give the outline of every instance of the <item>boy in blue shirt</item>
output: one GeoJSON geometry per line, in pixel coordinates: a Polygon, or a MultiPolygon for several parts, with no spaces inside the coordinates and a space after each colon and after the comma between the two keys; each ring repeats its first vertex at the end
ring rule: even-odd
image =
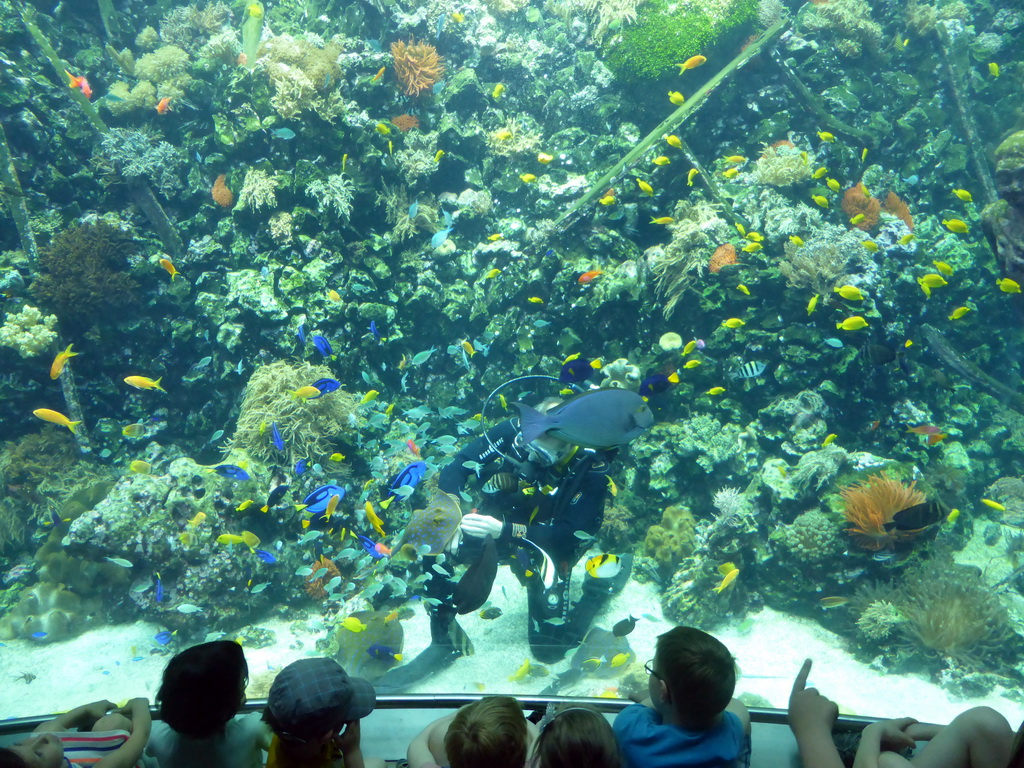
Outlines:
{"type": "Polygon", "coordinates": [[[687,627],[677,627],[658,637],[654,659],[646,665],[649,676],[648,699],[623,710],[614,721],[614,729],[629,768],[748,768],[750,757],[750,722],[746,706],[732,698],[736,680],[735,659],[720,641],[700,630],[687,627]]]}

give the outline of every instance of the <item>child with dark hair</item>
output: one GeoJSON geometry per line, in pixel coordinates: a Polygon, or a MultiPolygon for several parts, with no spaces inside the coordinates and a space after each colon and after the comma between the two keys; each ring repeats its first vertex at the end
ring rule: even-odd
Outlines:
{"type": "Polygon", "coordinates": [[[234,718],[245,699],[248,671],[241,645],[232,641],[216,641],[191,647],[174,656],[167,665],[157,697],[161,721],[154,726],[145,754],[156,759],[160,768],[262,768],[263,752],[269,748],[271,734],[257,713],[234,718]]]}
{"type": "Polygon", "coordinates": [[[534,744],[530,768],[622,768],[623,760],[613,729],[603,714],[590,707],[574,705],[550,713],[540,723],[540,734],[534,744]]]}
{"type": "Polygon", "coordinates": [[[441,765],[456,768],[476,768],[481,765],[490,768],[523,768],[532,745],[537,735],[537,727],[525,718],[520,703],[513,698],[505,696],[487,696],[463,707],[453,714],[439,719],[428,725],[413,741],[408,748],[407,757],[410,768],[436,768],[441,765]]]}
{"type": "Polygon", "coordinates": [[[376,704],[376,696],[373,686],[365,679],[349,676],[335,660],[324,658],[307,658],[291,663],[280,672],[272,684],[263,718],[274,732],[266,768],[385,768],[382,758],[364,758],[361,749],[360,720],[372,712],[376,704]]]}
{"type": "Polygon", "coordinates": [[[616,718],[614,728],[629,768],[684,768],[691,765],[699,765],[705,768],[747,768],[750,757],[750,726],[749,715],[744,705],[732,698],[736,680],[736,661],[725,646],[715,638],[695,628],[677,627],[658,637],[654,659],[645,666],[649,675],[649,697],[642,703],[625,708],[616,718]]]}
{"type": "Polygon", "coordinates": [[[36,727],[30,737],[10,747],[0,749],[0,767],[5,768],[73,768],[80,765],[92,768],[130,768],[138,763],[150,733],[151,720],[148,699],[136,697],[120,710],[110,701],[99,701],[78,707],[36,727]]]}

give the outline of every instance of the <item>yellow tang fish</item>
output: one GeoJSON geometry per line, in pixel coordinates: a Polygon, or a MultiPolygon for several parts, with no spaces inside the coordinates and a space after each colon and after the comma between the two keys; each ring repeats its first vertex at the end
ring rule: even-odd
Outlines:
{"type": "Polygon", "coordinates": [[[536,175],[529,173],[524,173],[518,177],[525,183],[531,183],[537,180],[536,175]]]}
{"type": "Polygon", "coordinates": [[[635,178],[639,188],[644,195],[652,196],[654,193],[653,187],[647,182],[639,178],[635,178]]]}
{"type": "Polygon", "coordinates": [[[687,186],[693,186],[693,181],[695,177],[699,174],[699,169],[693,168],[688,172],[687,179],[687,186]]]}
{"type": "Polygon", "coordinates": [[[818,131],[817,134],[822,141],[827,143],[831,143],[835,142],[835,137],[832,133],[825,131],[818,131]]]}
{"type": "Polygon", "coordinates": [[[50,409],[41,408],[33,411],[33,415],[42,420],[58,425],[67,427],[72,433],[76,433],[75,427],[83,422],[79,421],[72,421],[65,415],[50,409]]]}
{"type": "Polygon", "coordinates": [[[737,318],[729,318],[722,322],[722,326],[732,329],[737,329],[744,326],[745,322],[741,319],[737,318]]]}
{"type": "Polygon", "coordinates": [[[763,242],[764,236],[758,232],[754,231],[750,231],[745,234],[744,237],[749,240],[755,242],[763,242]]]}
{"type": "Polygon", "coordinates": [[[341,622],[340,626],[349,631],[356,633],[364,631],[367,629],[367,625],[354,616],[349,616],[341,622]]]}
{"type": "Polygon", "coordinates": [[[605,205],[605,206],[613,204],[615,201],[615,196],[611,193],[600,198],[598,201],[601,205],[605,205]]]}
{"type": "Polygon", "coordinates": [[[141,474],[150,474],[152,467],[151,463],[141,460],[133,460],[129,465],[129,469],[133,472],[141,474]]]}
{"type": "Polygon", "coordinates": [[[867,149],[866,147],[862,149],[861,156],[861,160],[863,163],[866,159],[868,155],[868,147],[867,149]]]}
{"type": "Polygon", "coordinates": [[[833,192],[838,192],[840,189],[840,184],[836,179],[832,178],[828,178],[826,181],[826,186],[833,192]]]}
{"type": "Polygon", "coordinates": [[[951,232],[963,234],[969,232],[969,226],[963,221],[959,219],[944,219],[941,223],[951,232]]]}
{"type": "Polygon", "coordinates": [[[1003,278],[998,280],[997,279],[997,284],[1001,291],[1008,293],[1021,293],[1021,287],[1019,283],[1010,278],[1003,278]]]}
{"type": "Polygon", "coordinates": [[[487,239],[492,242],[495,242],[499,240],[503,239],[503,235],[500,233],[495,233],[488,236],[487,239]]]}
{"type": "Polygon", "coordinates": [[[717,386],[707,390],[705,394],[715,396],[719,395],[725,392],[725,387],[717,386]]]}
{"type": "Polygon", "coordinates": [[[739,169],[735,167],[731,167],[722,172],[723,177],[728,179],[732,179],[739,175],[739,169]]]}
{"type": "Polygon", "coordinates": [[[439,163],[443,156],[446,154],[444,150],[439,149],[436,153],[434,159],[434,163],[439,163]]]}
{"type": "Polygon", "coordinates": [[[328,457],[328,461],[339,462],[344,461],[345,455],[339,452],[335,452],[328,457]]]}
{"type": "Polygon", "coordinates": [[[737,284],[737,290],[750,297],[751,293],[747,286],[743,284],[737,284]]]}
{"type": "Polygon", "coordinates": [[[897,241],[899,245],[903,246],[907,245],[915,239],[915,235],[912,233],[908,233],[900,237],[897,241]]]}
{"type": "Polygon", "coordinates": [[[725,161],[730,163],[739,164],[745,162],[747,158],[743,156],[737,155],[727,156],[724,159],[725,161]]]}
{"type": "Polygon", "coordinates": [[[487,272],[484,276],[485,279],[492,279],[496,277],[503,271],[499,268],[493,268],[487,272]]]}
{"type": "Polygon", "coordinates": [[[960,510],[954,507],[949,514],[946,519],[947,522],[951,524],[956,522],[956,521],[960,515],[960,510]]]}
{"type": "Polygon", "coordinates": [[[748,253],[752,253],[760,250],[764,247],[760,243],[756,242],[750,242],[743,246],[741,250],[748,253]]]}
{"type": "Polygon", "coordinates": [[[544,302],[543,298],[537,297],[530,297],[527,299],[530,303],[539,304],[543,304],[544,302]]]}
{"type": "Polygon", "coordinates": [[[509,675],[508,681],[513,682],[519,682],[525,679],[529,673],[531,666],[529,659],[525,659],[523,663],[517,671],[510,676],[509,675]]]}
{"type": "Polygon", "coordinates": [[[247,530],[244,530],[241,535],[242,542],[248,546],[251,549],[258,547],[261,542],[260,538],[253,533],[247,530]]]}
{"type": "Polygon", "coordinates": [[[321,391],[312,385],[306,385],[290,393],[293,399],[305,401],[311,398],[318,397],[321,393],[321,391]]]}
{"type": "Polygon", "coordinates": [[[868,252],[873,253],[879,252],[879,247],[874,241],[870,240],[862,241],[862,244],[868,252]]]}
{"type": "Polygon", "coordinates": [[[686,70],[693,69],[702,65],[708,60],[704,55],[696,55],[691,57],[684,62],[675,64],[679,67],[679,74],[682,74],[686,70]]]}
{"type": "Polygon", "coordinates": [[[956,197],[962,201],[967,202],[972,202],[973,198],[970,192],[966,190],[958,188],[954,188],[952,192],[956,197]]]}
{"type": "Polygon", "coordinates": [[[697,346],[697,340],[691,340],[684,346],[681,354],[684,356],[688,355],[694,351],[697,346]]]}
{"type": "Polygon", "coordinates": [[[983,504],[995,510],[1000,511],[1005,511],[1006,509],[1004,505],[1000,503],[990,499],[982,498],[981,500],[983,504]]]}
{"type": "Polygon", "coordinates": [[[812,195],[811,197],[812,201],[820,207],[827,209],[829,208],[829,202],[827,198],[823,196],[819,195],[812,195]]]}
{"type": "Polygon", "coordinates": [[[631,657],[631,653],[621,652],[612,657],[610,664],[611,667],[618,667],[628,663],[631,657]]]}
{"type": "Polygon", "coordinates": [[[790,242],[791,242],[798,247],[804,247],[805,243],[802,238],[796,235],[791,235],[789,238],[790,242]]]}
{"type": "Polygon", "coordinates": [[[953,311],[948,317],[949,320],[956,320],[960,319],[966,315],[967,313],[971,311],[971,308],[965,306],[961,306],[953,310],[953,311]]]}
{"type": "Polygon", "coordinates": [[[854,216],[850,218],[850,224],[855,226],[858,225],[864,221],[866,217],[864,213],[859,213],[854,216]]]}
{"type": "Polygon", "coordinates": [[[862,316],[852,316],[836,324],[836,328],[849,331],[853,331],[862,329],[868,327],[868,323],[862,316]]]}
{"type": "Polygon", "coordinates": [[[552,155],[544,152],[539,152],[537,156],[537,161],[542,164],[549,164],[554,159],[552,155]]]}
{"type": "Polygon", "coordinates": [[[503,94],[505,90],[504,84],[499,83],[495,85],[492,91],[492,98],[496,100],[500,98],[503,94]]]}
{"type": "Polygon", "coordinates": [[[610,475],[607,476],[609,486],[609,490],[614,498],[616,497],[618,492],[618,488],[616,484],[610,475]]]}
{"type": "Polygon", "coordinates": [[[334,289],[330,289],[327,294],[329,299],[334,302],[340,302],[341,298],[340,294],[334,289]]]}
{"type": "Polygon", "coordinates": [[[155,380],[148,377],[131,375],[124,378],[124,382],[135,388],[142,390],[147,389],[155,389],[166,392],[160,385],[162,377],[155,380]]]}
{"type": "Polygon", "coordinates": [[[990,62],[988,65],[989,72],[992,77],[997,78],[1000,76],[1000,68],[998,63],[994,62],[990,62]]]}
{"type": "Polygon", "coordinates": [[[652,163],[658,166],[663,166],[671,163],[669,158],[663,155],[657,157],[653,159],[652,163]]]}
{"type": "Polygon", "coordinates": [[[492,134],[494,138],[500,141],[506,141],[512,138],[513,136],[512,132],[507,129],[501,129],[492,134]]]}
{"type": "Polygon", "coordinates": [[[666,142],[671,146],[678,149],[682,149],[682,143],[680,138],[676,135],[668,135],[666,138],[666,142]]]}
{"type": "Polygon", "coordinates": [[[834,288],[834,292],[838,294],[845,299],[853,301],[861,301],[865,298],[862,292],[857,287],[850,285],[842,285],[844,286],[834,288]]]}
{"type": "Polygon", "coordinates": [[[255,503],[253,499],[247,499],[240,504],[236,507],[236,511],[244,511],[250,507],[251,505],[255,503]]]}
{"type": "Polygon", "coordinates": [[[929,273],[918,279],[919,283],[926,285],[930,288],[942,287],[948,285],[948,284],[942,275],[935,273],[929,273]]]}
{"type": "Polygon", "coordinates": [[[462,350],[471,357],[476,354],[476,350],[472,343],[467,340],[463,340],[461,343],[462,350]]]}
{"type": "Polygon", "coordinates": [[[384,123],[380,122],[376,124],[375,129],[379,134],[384,135],[390,135],[391,131],[390,127],[384,123]]]}
{"type": "Polygon", "coordinates": [[[933,261],[933,264],[940,273],[947,276],[951,276],[954,272],[953,268],[947,263],[943,261],[933,261]]]}
{"type": "Polygon", "coordinates": [[[821,166],[815,170],[812,174],[812,178],[819,179],[824,176],[828,171],[827,167],[821,166]]]}
{"type": "Polygon", "coordinates": [[[368,403],[374,400],[378,397],[379,393],[377,390],[371,389],[362,397],[359,403],[360,405],[368,403]]]}
{"type": "Polygon", "coordinates": [[[807,307],[807,313],[809,317],[816,309],[819,298],[819,294],[815,294],[809,301],[807,307]]]}
{"type": "Polygon", "coordinates": [[[670,102],[674,105],[679,106],[683,105],[685,101],[685,97],[681,93],[677,91],[669,91],[668,94],[670,102]]]}
{"type": "MultiPolygon", "coordinates": [[[[721,593],[735,581],[739,573],[739,569],[732,564],[728,563],[732,568],[723,574],[723,578],[717,587],[713,588],[713,591],[717,593],[721,593]]],[[[718,569],[721,571],[725,566],[722,566],[718,569]]]]}
{"type": "Polygon", "coordinates": [[[833,433],[828,434],[821,443],[822,447],[826,447],[834,442],[837,437],[837,434],[833,433]]]}
{"type": "Polygon", "coordinates": [[[57,354],[51,365],[49,377],[53,380],[58,379],[62,372],[67,362],[70,358],[79,354],[71,351],[73,344],[69,344],[65,350],[57,354]]]}
{"type": "Polygon", "coordinates": [[[692,359],[685,363],[683,367],[687,369],[691,369],[699,366],[702,364],[702,360],[692,359]]]}

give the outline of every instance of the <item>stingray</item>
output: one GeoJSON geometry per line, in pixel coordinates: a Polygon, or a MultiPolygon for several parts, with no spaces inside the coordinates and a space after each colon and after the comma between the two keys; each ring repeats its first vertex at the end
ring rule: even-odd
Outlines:
{"type": "Polygon", "coordinates": [[[458,531],[462,516],[460,504],[457,497],[434,488],[426,508],[414,511],[396,547],[396,554],[410,560],[415,560],[421,555],[440,555],[458,531]]]}
{"type": "Polygon", "coordinates": [[[372,681],[382,676],[386,671],[400,663],[400,658],[404,640],[404,633],[400,619],[396,617],[389,621],[385,619],[393,611],[358,611],[349,615],[364,623],[366,628],[358,633],[340,626],[335,630],[334,637],[338,647],[335,657],[348,674],[363,677],[372,681]]]}

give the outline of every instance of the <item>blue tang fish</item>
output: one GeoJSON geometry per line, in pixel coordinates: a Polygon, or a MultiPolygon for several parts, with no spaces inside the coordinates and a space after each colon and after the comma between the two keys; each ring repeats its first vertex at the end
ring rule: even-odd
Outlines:
{"type": "Polygon", "coordinates": [[[158,633],[154,636],[154,640],[160,645],[165,646],[171,641],[173,634],[171,631],[166,631],[166,630],[158,633]]]}
{"type": "Polygon", "coordinates": [[[342,499],[345,497],[345,489],[336,485],[325,485],[315,490],[306,497],[303,502],[307,510],[317,515],[319,515],[326,511],[327,507],[332,496],[337,495],[342,499]]]}
{"type": "Polygon", "coordinates": [[[255,552],[259,560],[265,563],[269,564],[273,564],[277,562],[277,559],[274,555],[267,551],[262,549],[256,549],[255,552]]]}
{"type": "Polygon", "coordinates": [[[307,470],[308,463],[308,459],[304,458],[297,461],[294,467],[294,471],[296,475],[300,475],[304,474],[307,470]]]}
{"type": "Polygon", "coordinates": [[[381,336],[377,328],[375,321],[371,320],[369,325],[369,329],[373,335],[376,341],[381,342],[381,336]]]}
{"type": "Polygon", "coordinates": [[[329,378],[325,378],[315,381],[312,386],[321,391],[320,393],[308,399],[316,399],[323,396],[325,394],[336,391],[341,387],[340,382],[335,379],[329,378]]]}
{"type": "Polygon", "coordinates": [[[421,481],[425,474],[427,469],[427,464],[423,461],[417,461],[410,464],[400,471],[391,482],[388,496],[395,496],[394,491],[398,488],[405,486],[415,487],[421,481]]]}
{"type": "Polygon", "coordinates": [[[250,480],[250,475],[243,469],[237,465],[225,464],[214,467],[214,471],[222,476],[236,480],[250,480]]]}
{"type": "Polygon", "coordinates": [[[271,427],[272,443],[277,450],[283,451],[285,447],[285,444],[276,422],[272,422],[271,427]]]}
{"type": "Polygon", "coordinates": [[[383,559],[387,556],[377,548],[377,544],[367,537],[363,535],[358,535],[357,538],[364,549],[374,560],[379,560],[383,559]]]}
{"type": "Polygon", "coordinates": [[[164,593],[161,579],[158,573],[155,576],[155,601],[159,603],[163,601],[164,593]]]}
{"type": "Polygon", "coordinates": [[[313,335],[312,340],[314,345],[324,358],[327,358],[333,355],[333,350],[328,340],[324,337],[320,335],[313,335]]]}

